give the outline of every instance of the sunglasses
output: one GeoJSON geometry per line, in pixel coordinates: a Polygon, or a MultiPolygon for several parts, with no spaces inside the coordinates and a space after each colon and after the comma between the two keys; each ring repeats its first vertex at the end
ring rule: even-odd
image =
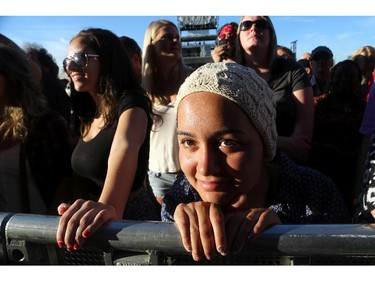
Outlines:
{"type": "Polygon", "coordinates": [[[99,57],[99,55],[92,54],[88,54],[81,52],[77,52],[79,53],[74,53],[73,56],[66,57],[63,61],[63,67],[66,72],[67,68],[67,67],[69,63],[72,63],[74,68],[75,69],[79,71],[86,67],[88,64],[88,58],[91,57],[99,57]]]}
{"type": "Polygon", "coordinates": [[[262,19],[259,20],[251,21],[249,20],[242,22],[240,26],[240,31],[245,31],[249,29],[255,24],[256,27],[263,30],[265,29],[269,29],[270,27],[269,21],[262,19]]]}

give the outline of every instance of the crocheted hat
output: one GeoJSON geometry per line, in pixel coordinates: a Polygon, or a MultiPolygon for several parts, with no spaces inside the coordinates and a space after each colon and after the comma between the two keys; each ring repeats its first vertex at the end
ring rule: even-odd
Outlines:
{"type": "Polygon", "coordinates": [[[197,92],[208,92],[217,94],[226,98],[234,102],[243,109],[250,119],[263,140],[267,160],[271,160],[275,156],[277,135],[275,121],[276,114],[275,105],[272,98],[273,93],[266,81],[256,74],[254,70],[248,67],[232,62],[221,62],[217,63],[208,63],[195,70],[185,81],[181,86],[178,93],[176,103],[177,110],[182,99],[188,95],[197,92]]]}

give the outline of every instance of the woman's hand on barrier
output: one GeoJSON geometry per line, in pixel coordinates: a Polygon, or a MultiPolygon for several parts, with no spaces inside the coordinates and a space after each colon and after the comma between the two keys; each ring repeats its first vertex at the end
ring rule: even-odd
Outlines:
{"type": "Polygon", "coordinates": [[[87,238],[107,222],[116,218],[116,214],[115,210],[112,206],[106,205],[95,201],[78,199],[71,205],[65,203],[59,204],[58,211],[59,215],[61,215],[57,231],[57,242],[59,247],[66,247],[68,251],[79,249],[83,244],[85,239],[87,238]]]}
{"type": "Polygon", "coordinates": [[[280,219],[274,210],[266,208],[256,208],[248,210],[238,211],[239,210],[225,212],[219,205],[201,201],[187,204],[179,204],[176,209],[174,215],[174,219],[177,225],[181,235],[183,244],[187,251],[192,252],[192,256],[195,261],[201,261],[204,257],[211,261],[219,254],[224,256],[229,254],[238,253],[242,248],[248,238],[249,234],[253,234],[256,237],[269,226],[281,223],[280,219]]]}

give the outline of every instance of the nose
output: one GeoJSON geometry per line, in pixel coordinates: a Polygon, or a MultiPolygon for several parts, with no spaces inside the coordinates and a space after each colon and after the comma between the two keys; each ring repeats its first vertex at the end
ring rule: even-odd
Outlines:
{"type": "Polygon", "coordinates": [[[79,70],[79,69],[75,62],[71,60],[69,60],[66,62],[66,66],[65,68],[66,72],[72,71],[76,71],[79,70]]]}
{"type": "Polygon", "coordinates": [[[201,148],[199,156],[197,165],[197,169],[200,174],[205,176],[214,175],[220,172],[221,169],[220,152],[216,149],[206,146],[202,148],[201,148]]]}

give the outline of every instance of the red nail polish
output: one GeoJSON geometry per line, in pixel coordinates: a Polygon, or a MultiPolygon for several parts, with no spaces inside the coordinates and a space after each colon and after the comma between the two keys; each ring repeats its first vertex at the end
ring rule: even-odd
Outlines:
{"type": "Polygon", "coordinates": [[[82,234],[83,237],[86,238],[88,237],[90,233],[89,230],[85,230],[82,234]]]}
{"type": "Polygon", "coordinates": [[[68,246],[67,249],[69,252],[73,250],[74,249],[70,246],[68,246]]]}
{"type": "Polygon", "coordinates": [[[78,250],[79,248],[79,246],[76,242],[73,247],[75,249],[73,250],[78,250]]]}
{"type": "Polygon", "coordinates": [[[58,246],[58,247],[62,248],[64,246],[64,242],[60,241],[57,242],[58,246]]]}

